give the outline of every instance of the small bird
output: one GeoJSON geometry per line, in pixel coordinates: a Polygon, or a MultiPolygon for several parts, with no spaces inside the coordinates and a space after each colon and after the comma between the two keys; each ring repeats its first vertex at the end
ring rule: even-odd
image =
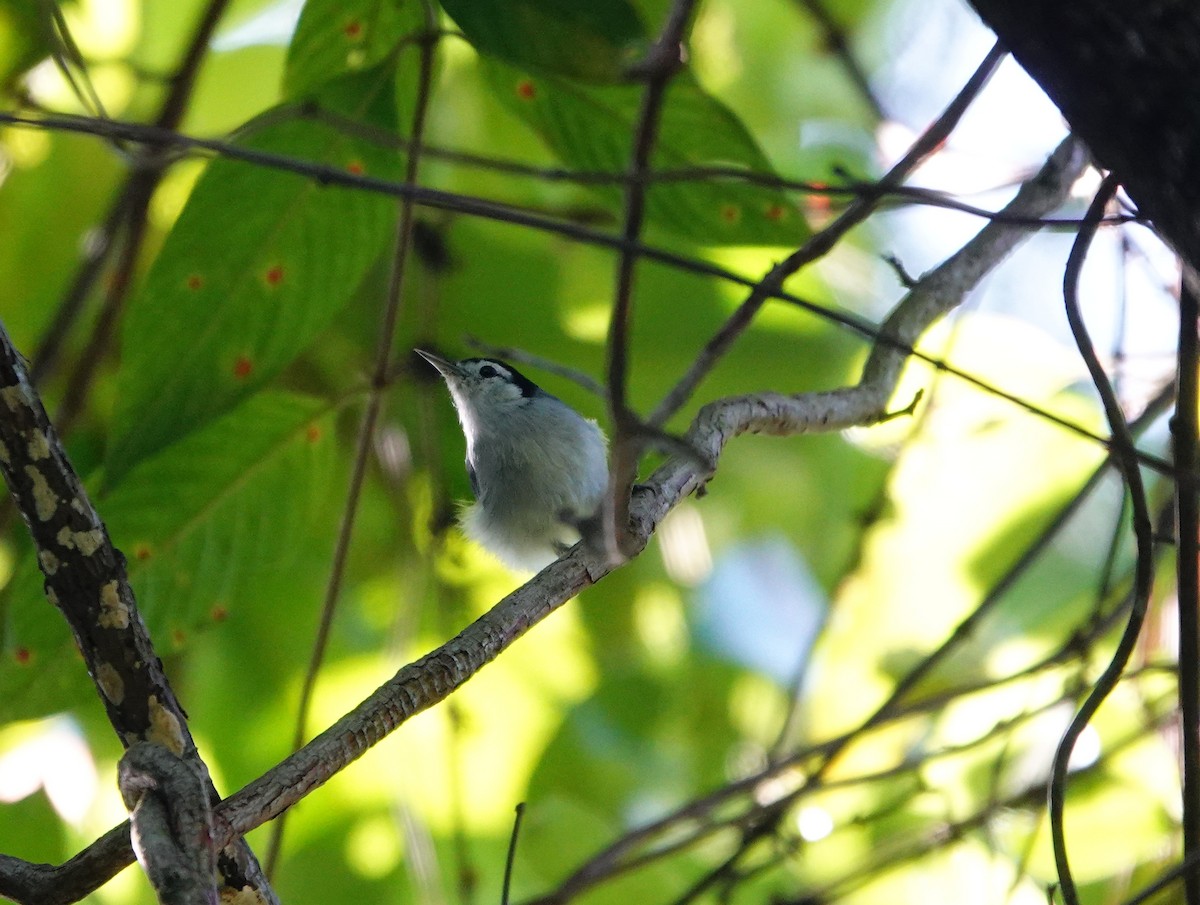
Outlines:
{"type": "Polygon", "coordinates": [[[583,525],[596,514],[608,485],[606,438],[598,425],[538,386],[506,362],[479,357],[453,361],[417,348],[416,352],[436,368],[449,388],[466,440],[466,469],[476,501],[464,510],[461,519],[465,533],[514,569],[535,571],[543,568],[580,540],[583,525]]]}

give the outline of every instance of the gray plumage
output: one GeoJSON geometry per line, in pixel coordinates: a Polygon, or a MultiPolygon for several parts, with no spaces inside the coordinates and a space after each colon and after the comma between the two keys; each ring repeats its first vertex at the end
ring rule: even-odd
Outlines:
{"type": "Polygon", "coordinates": [[[422,350],[415,350],[438,370],[449,388],[467,442],[466,467],[476,501],[461,514],[464,532],[511,567],[522,570],[539,570],[580,539],[579,524],[594,515],[608,486],[606,438],[593,420],[585,418],[504,362],[478,357],[454,362],[422,350]]]}

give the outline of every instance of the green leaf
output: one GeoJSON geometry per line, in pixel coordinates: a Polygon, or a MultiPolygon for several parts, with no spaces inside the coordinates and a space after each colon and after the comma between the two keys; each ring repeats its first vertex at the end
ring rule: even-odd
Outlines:
{"type": "MultiPolygon", "coordinates": [[[[335,461],[332,406],[319,400],[284,393],[262,393],[130,471],[121,484],[97,500],[114,544],[127,555],[129,576],[142,615],[161,654],[181,646],[192,631],[239,617],[240,609],[262,604],[263,599],[291,602],[303,597],[310,583],[303,567],[317,543],[324,549],[332,521],[325,513],[335,461]]],[[[41,577],[31,553],[24,558],[6,592],[8,619],[4,635],[5,656],[0,659],[0,720],[42,714],[81,699],[90,687],[60,615],[42,598],[41,577]]]]}
{"type": "MultiPolygon", "coordinates": [[[[560,76],[530,73],[485,57],[484,73],[504,103],[533,129],[566,165],[581,172],[622,173],[627,168],[643,90],[639,85],[594,85],[560,76]]],[[[810,233],[795,204],[781,190],[730,179],[707,177],[654,183],[647,193],[647,222],[694,241],[712,245],[796,245],[810,233]]],[[[678,75],[668,88],[651,165],[658,171],[717,166],[771,175],[770,163],[739,119],[717,99],[705,92],[687,71],[678,75]]],[[[615,183],[597,190],[619,210],[622,199],[622,189],[615,183]]]]}
{"type": "Polygon", "coordinates": [[[648,46],[648,39],[637,11],[624,0],[591,0],[583,4],[575,0],[442,0],[442,5],[478,50],[517,65],[591,81],[614,82],[621,80],[630,64],[638,60],[648,46]]]}
{"type": "Polygon", "coordinates": [[[421,0],[308,0],[304,7],[288,50],[284,82],[285,94],[291,97],[304,96],[337,75],[359,72],[382,63],[397,50],[404,39],[425,29],[425,19],[421,0]]]}
{"type": "Polygon", "coordinates": [[[6,238],[0,245],[0,283],[7,288],[3,314],[5,325],[17,346],[32,355],[46,326],[52,321],[79,260],[79,239],[103,217],[104,207],[110,203],[120,168],[112,155],[98,157],[86,138],[27,130],[5,129],[2,150],[8,162],[0,198],[0,234],[6,238]]]}
{"type": "MultiPolygon", "coordinates": [[[[109,487],[120,480],[133,465],[228,410],[268,382],[299,355],[342,308],[392,237],[395,207],[390,199],[359,190],[326,186],[302,176],[230,160],[217,160],[205,171],[158,257],[140,293],[132,300],[124,324],[122,366],[118,381],[118,402],[106,468],[109,487]]],[[[284,118],[277,114],[249,133],[244,146],[392,179],[400,163],[397,155],[320,123],[284,118]]],[[[325,106],[378,120],[392,116],[391,72],[379,71],[342,80],[322,93],[325,106]]]]}
{"type": "Polygon", "coordinates": [[[0,85],[9,88],[17,76],[51,52],[51,26],[37,4],[15,0],[1,0],[0,5],[0,85]]]}

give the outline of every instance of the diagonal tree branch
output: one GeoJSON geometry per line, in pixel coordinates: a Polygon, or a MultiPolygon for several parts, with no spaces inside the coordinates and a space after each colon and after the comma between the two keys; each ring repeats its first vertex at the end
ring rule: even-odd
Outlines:
{"type": "MultiPolygon", "coordinates": [[[[441,702],[545,617],[614,569],[606,558],[579,546],[496,604],[491,610],[444,645],[405,667],[348,714],[280,764],[214,808],[215,843],[224,844],[275,817],[319,787],[412,716],[441,702]]],[[[888,351],[875,350],[857,386],[795,396],[767,393],[720,399],[702,408],[687,435],[689,442],[708,457],[709,468],[699,467],[692,458],[670,459],[653,474],[631,504],[630,534],[640,552],[665,514],[708,480],[727,442],[746,432],[786,435],[832,430],[872,423],[884,417],[906,355],[883,342],[888,351]]],[[[933,322],[960,303],[976,282],[1031,233],[1032,228],[997,221],[987,225],[968,245],[918,284],[897,306],[888,322],[889,335],[918,338],[933,322]]],[[[34,875],[39,888],[59,882],[80,890],[86,881],[97,885],[132,860],[127,831],[118,826],[87,851],[58,868],[27,865],[17,859],[0,858],[0,891],[23,903],[63,901],[12,895],[6,877],[34,875]]],[[[1080,145],[1069,139],[1054,152],[1038,175],[1022,188],[1007,210],[1033,218],[1052,211],[1063,202],[1084,164],[1080,145]]]]}
{"type": "Polygon", "coordinates": [[[802,268],[823,257],[852,229],[870,216],[889,190],[899,185],[947,139],[1006,54],[1001,45],[996,44],[940,115],[878,183],[874,192],[857,196],[833,222],[810,238],[803,246],[773,267],[753,288],[750,294],[702,349],[692,366],[658,405],[650,417],[651,425],[661,425],[682,407],[691,394],[735,341],[748,327],[767,300],[781,291],[785,282],[802,268]]]}

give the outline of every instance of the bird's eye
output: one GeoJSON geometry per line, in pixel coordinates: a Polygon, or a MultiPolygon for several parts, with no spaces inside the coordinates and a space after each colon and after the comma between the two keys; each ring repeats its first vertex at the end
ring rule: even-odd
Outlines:
{"type": "Polygon", "coordinates": [[[479,377],[488,378],[498,376],[498,371],[492,365],[483,365],[479,371],[479,377]]]}

